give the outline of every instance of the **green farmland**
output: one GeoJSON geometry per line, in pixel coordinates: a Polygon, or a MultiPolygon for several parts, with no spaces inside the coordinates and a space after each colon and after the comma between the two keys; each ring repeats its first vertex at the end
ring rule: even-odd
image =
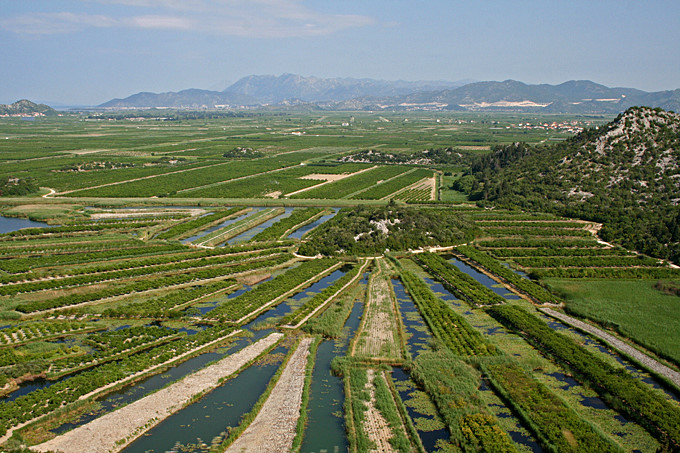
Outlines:
{"type": "Polygon", "coordinates": [[[0,117],[0,228],[0,451],[45,451],[233,451],[281,428],[289,441],[281,451],[518,452],[680,452],[680,270],[668,261],[629,250],[598,235],[607,228],[598,221],[510,206],[496,207],[482,196],[493,174],[472,178],[481,158],[518,142],[541,147],[571,137],[560,129],[518,128],[519,123],[577,122],[582,127],[601,126],[613,118],[507,113],[411,112],[220,112],[195,120],[179,112],[146,110],[136,117],[111,113],[70,113],[29,122],[0,117]],[[92,429],[103,435],[92,441],[92,429]]]}

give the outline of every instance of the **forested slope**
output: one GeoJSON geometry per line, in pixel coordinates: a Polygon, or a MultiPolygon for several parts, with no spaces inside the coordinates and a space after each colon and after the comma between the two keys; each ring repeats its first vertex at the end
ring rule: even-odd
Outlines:
{"type": "Polygon", "coordinates": [[[476,180],[472,187],[472,197],[498,206],[547,211],[602,222],[604,226],[601,232],[602,239],[617,242],[653,256],[680,261],[680,124],[680,115],[658,109],[635,107],[627,110],[607,126],[585,131],[581,134],[559,145],[531,147],[518,143],[495,149],[493,153],[482,158],[471,167],[476,180]]]}

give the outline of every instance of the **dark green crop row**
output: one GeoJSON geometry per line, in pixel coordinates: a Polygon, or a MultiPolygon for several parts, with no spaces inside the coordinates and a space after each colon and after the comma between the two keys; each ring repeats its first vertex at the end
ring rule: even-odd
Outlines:
{"type": "Polygon", "coordinates": [[[110,384],[145,370],[156,365],[162,364],[176,357],[229,334],[234,329],[224,326],[217,326],[206,329],[191,336],[174,341],[154,348],[143,353],[131,355],[120,360],[99,366],[89,371],[83,372],[52,385],[46,388],[37,390],[21,396],[10,402],[4,401],[0,402],[0,435],[4,435],[8,428],[49,413],[67,404],[75,402],[82,396],[110,384]]]}
{"type": "Polygon", "coordinates": [[[155,239],[164,239],[179,238],[188,232],[209,224],[214,223],[231,216],[244,209],[241,207],[235,207],[230,209],[217,211],[213,213],[188,220],[188,221],[177,224],[155,236],[155,239]]]}
{"type": "Polygon", "coordinates": [[[662,261],[641,255],[636,255],[632,256],[613,256],[609,257],[601,256],[584,256],[552,257],[521,257],[512,259],[519,265],[526,268],[554,268],[591,267],[657,267],[665,265],[662,261]]]}
{"type": "Polygon", "coordinates": [[[209,318],[218,318],[223,321],[235,322],[255,311],[266,304],[278,298],[307,281],[318,277],[329,268],[337,264],[339,260],[329,259],[322,259],[303,262],[299,266],[290,269],[271,280],[262,283],[252,290],[232,299],[225,301],[210,312],[209,318]]]}
{"type": "Polygon", "coordinates": [[[305,223],[324,210],[320,208],[307,208],[305,209],[297,209],[289,216],[278,221],[252,238],[252,241],[264,241],[281,239],[287,231],[294,227],[305,223]]]}
{"type": "Polygon", "coordinates": [[[476,330],[461,316],[456,313],[442,300],[436,297],[427,284],[415,275],[406,271],[401,274],[401,279],[406,289],[434,335],[438,339],[455,354],[465,356],[496,355],[497,351],[495,346],[486,342],[482,335],[476,330]]]}
{"type": "Polygon", "coordinates": [[[595,248],[498,248],[489,250],[489,252],[496,257],[501,258],[530,257],[547,256],[551,257],[564,256],[598,256],[629,256],[633,254],[625,249],[617,248],[606,248],[599,247],[595,248]]]}
{"type": "Polygon", "coordinates": [[[572,409],[546,386],[529,375],[516,363],[480,364],[492,387],[502,398],[505,402],[534,434],[544,451],[555,453],[606,452],[621,452],[621,450],[594,427],[584,420],[572,409]]]}
{"type": "Polygon", "coordinates": [[[28,342],[34,340],[42,340],[95,330],[104,328],[100,325],[89,323],[73,321],[51,321],[49,322],[40,321],[36,322],[25,323],[0,330],[0,347],[5,345],[12,346],[28,342]]]}
{"type": "Polygon", "coordinates": [[[567,237],[571,238],[576,237],[592,237],[592,235],[589,231],[582,229],[550,228],[530,227],[492,227],[486,224],[482,225],[483,235],[496,236],[521,236],[544,237],[567,237]]]}
{"type": "Polygon", "coordinates": [[[459,296],[473,305],[485,305],[500,304],[506,302],[503,298],[477,281],[477,280],[461,271],[453,265],[440,256],[435,254],[426,252],[414,256],[414,260],[419,263],[425,268],[436,278],[450,290],[454,292],[459,296]]]}
{"type": "Polygon", "coordinates": [[[266,259],[239,264],[229,264],[221,266],[212,266],[201,270],[191,269],[169,276],[162,276],[151,279],[145,279],[121,286],[84,294],[74,294],[51,299],[28,302],[17,307],[16,310],[25,313],[29,313],[56,308],[64,307],[111,297],[123,295],[187,283],[197,280],[225,277],[238,273],[261,268],[275,266],[287,261],[293,257],[289,254],[281,254],[274,257],[261,257],[266,259]]]}
{"type": "Polygon", "coordinates": [[[280,322],[281,325],[295,325],[298,323],[342,288],[346,284],[352,280],[358,273],[361,268],[361,264],[357,264],[349,271],[330,286],[326,288],[321,292],[310,299],[297,309],[282,318],[280,322]]]}
{"type": "MultiPolygon", "coordinates": [[[[235,261],[244,260],[254,256],[260,256],[284,251],[285,248],[257,250],[245,254],[236,254],[224,255],[220,249],[212,250],[204,250],[182,254],[165,255],[160,257],[143,259],[132,262],[127,261],[62,271],[68,273],[69,277],[32,281],[4,286],[0,286],[0,295],[7,295],[86,285],[101,282],[133,278],[146,275],[182,271],[189,268],[199,268],[214,265],[220,265],[235,261]]],[[[3,281],[13,280],[23,275],[4,277],[3,281]]]]}
{"type": "Polygon", "coordinates": [[[492,228],[505,227],[528,228],[566,229],[582,229],[585,224],[573,221],[564,221],[532,220],[527,221],[511,219],[513,220],[490,220],[486,218],[481,219],[475,218],[479,227],[484,228],[488,227],[492,228]]]}
{"type": "MultiPolygon", "coordinates": [[[[81,253],[57,254],[52,253],[36,256],[0,260],[0,270],[15,274],[25,272],[35,268],[40,268],[56,266],[61,266],[85,263],[90,262],[98,262],[106,260],[132,257],[146,255],[155,255],[168,252],[176,252],[182,250],[186,251],[187,247],[177,244],[155,244],[157,245],[132,246],[118,246],[114,249],[99,251],[81,253]]],[[[1,282],[5,283],[16,280],[8,280],[2,279],[1,282]]],[[[66,274],[71,274],[71,268],[66,274]]]]}
{"type": "Polygon", "coordinates": [[[536,214],[526,213],[519,211],[504,211],[495,209],[493,210],[479,210],[470,213],[470,217],[475,220],[497,220],[504,221],[535,220],[539,221],[546,220],[555,220],[559,218],[551,214],[536,214]]]}
{"type": "Polygon", "coordinates": [[[97,241],[92,238],[94,240],[83,243],[72,241],[65,243],[40,243],[40,240],[31,240],[20,245],[15,242],[11,243],[4,243],[0,249],[0,259],[21,258],[31,257],[33,255],[67,255],[83,253],[91,253],[122,248],[133,248],[159,246],[166,246],[167,244],[156,243],[158,244],[147,243],[137,239],[122,238],[120,239],[105,239],[97,241]]]}
{"type": "Polygon", "coordinates": [[[134,317],[165,318],[177,318],[182,316],[182,312],[175,308],[186,305],[205,296],[225,289],[236,284],[236,280],[226,279],[214,283],[204,284],[194,287],[177,290],[158,298],[149,299],[142,302],[136,302],[105,310],[102,315],[108,317],[121,317],[125,318],[134,317]]]}
{"type": "Polygon", "coordinates": [[[557,301],[556,297],[546,289],[534,282],[517,274],[494,259],[483,252],[479,251],[472,247],[468,246],[459,246],[456,250],[471,259],[477,262],[488,271],[502,278],[519,290],[542,303],[553,303],[557,301]]]}
{"type": "Polygon", "coordinates": [[[503,248],[507,247],[522,248],[549,248],[553,249],[574,248],[586,247],[587,248],[603,248],[608,246],[597,242],[594,237],[586,239],[566,239],[544,238],[528,238],[521,237],[517,238],[497,238],[480,240],[475,242],[479,247],[490,248],[503,248]]]}
{"type": "Polygon", "coordinates": [[[576,379],[594,389],[606,403],[627,417],[639,423],[664,444],[676,451],[680,451],[680,408],[667,400],[653,389],[644,385],[621,368],[616,368],[593,354],[569,337],[553,330],[542,320],[517,306],[501,306],[488,309],[489,313],[505,325],[519,332],[540,350],[572,373],[576,379]]]}

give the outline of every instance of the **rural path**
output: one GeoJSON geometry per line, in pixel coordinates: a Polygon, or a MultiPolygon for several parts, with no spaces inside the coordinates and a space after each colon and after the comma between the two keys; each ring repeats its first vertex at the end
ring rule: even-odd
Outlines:
{"type": "Polygon", "coordinates": [[[223,359],[216,363],[194,373],[171,385],[119,409],[109,413],[45,443],[32,447],[34,451],[47,452],[90,453],[116,452],[121,450],[135,439],[173,413],[178,411],[192,400],[197,395],[217,387],[221,379],[234,373],[278,341],[283,335],[279,333],[273,333],[259,341],[223,359]]]}
{"type": "Polygon", "coordinates": [[[668,367],[608,333],[598,328],[562,313],[556,311],[549,308],[543,308],[539,307],[539,310],[570,325],[588,333],[604,341],[615,349],[633,358],[641,364],[673,382],[676,386],[680,388],[680,373],[668,367]]]}
{"type": "Polygon", "coordinates": [[[306,373],[306,366],[313,338],[303,338],[296,350],[292,355],[270,395],[253,421],[226,451],[228,453],[245,452],[290,452],[296,432],[297,423],[299,418],[306,373]]]}

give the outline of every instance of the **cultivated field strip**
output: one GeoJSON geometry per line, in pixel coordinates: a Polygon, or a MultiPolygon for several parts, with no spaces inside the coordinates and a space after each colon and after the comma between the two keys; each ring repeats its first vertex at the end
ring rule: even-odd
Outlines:
{"type": "Polygon", "coordinates": [[[173,239],[177,240],[192,236],[195,233],[203,229],[208,228],[225,220],[236,216],[246,212],[245,208],[235,207],[224,210],[218,210],[209,214],[195,218],[179,223],[156,235],[154,239],[173,239]]]}
{"type": "Polygon", "coordinates": [[[483,285],[475,279],[461,271],[453,265],[437,254],[426,252],[414,256],[414,260],[417,262],[449,289],[473,306],[482,306],[505,303],[505,301],[502,297],[483,285]]]}
{"type": "Polygon", "coordinates": [[[219,265],[206,266],[201,269],[188,269],[184,268],[166,276],[154,275],[153,279],[144,278],[118,286],[99,289],[89,293],[76,293],[45,300],[40,299],[22,303],[15,310],[24,313],[34,313],[52,311],[67,307],[71,308],[85,305],[96,304],[115,299],[120,300],[143,293],[148,294],[154,291],[186,286],[190,284],[207,283],[234,277],[240,274],[251,272],[257,269],[280,265],[292,259],[292,255],[283,253],[265,256],[239,262],[219,265]]]}
{"type": "Polygon", "coordinates": [[[119,280],[129,280],[154,274],[171,274],[175,272],[185,272],[189,270],[215,266],[222,266],[262,256],[283,252],[284,248],[273,248],[223,254],[216,253],[212,250],[204,251],[191,251],[142,259],[124,260],[108,264],[86,266],[78,268],[68,268],[46,273],[27,273],[10,276],[2,279],[4,285],[0,287],[0,295],[13,295],[53,289],[63,289],[119,280]]]}
{"type": "Polygon", "coordinates": [[[428,170],[419,168],[413,168],[406,172],[385,180],[377,182],[376,185],[363,190],[360,192],[351,196],[352,199],[383,199],[419,181],[425,177],[431,176],[432,172],[428,170]]]}
{"type": "Polygon", "coordinates": [[[188,376],[173,384],[119,409],[43,444],[33,447],[36,451],[66,451],[70,453],[103,452],[117,452],[155,425],[199,396],[217,386],[221,380],[235,373],[246,364],[257,357],[280,340],[283,334],[273,333],[249,346],[224,358],[218,362],[188,376]]]}
{"type": "Polygon", "coordinates": [[[92,369],[73,375],[46,388],[35,390],[28,394],[20,396],[12,401],[0,401],[0,435],[5,435],[0,442],[4,442],[12,431],[63,406],[102,394],[147,375],[157,372],[163,368],[182,361],[204,349],[216,345],[225,341],[235,333],[234,328],[212,327],[192,335],[153,348],[142,354],[133,354],[115,362],[96,366],[92,369]]]}
{"type": "Polygon", "coordinates": [[[240,323],[252,317],[263,310],[280,302],[290,295],[312,284],[342,265],[337,259],[322,259],[302,262],[299,266],[290,269],[271,280],[262,283],[252,290],[219,305],[209,313],[209,318],[226,322],[240,323]]]}
{"type": "Polygon", "coordinates": [[[375,268],[369,279],[367,290],[367,297],[362,320],[352,347],[352,355],[363,357],[398,360],[402,359],[404,352],[402,348],[401,327],[399,323],[400,318],[396,310],[396,301],[390,280],[389,270],[385,269],[386,264],[379,258],[375,268]]]}
{"type": "Polygon", "coordinates": [[[182,190],[230,180],[236,178],[258,174],[298,164],[302,160],[315,157],[314,153],[299,152],[288,155],[280,155],[245,161],[231,161],[194,169],[188,171],[156,176],[150,178],[91,189],[84,189],[71,192],[69,196],[84,197],[145,197],[167,195],[172,195],[182,190]]]}
{"type": "Polygon", "coordinates": [[[362,189],[370,187],[382,180],[388,179],[394,176],[404,173],[409,170],[409,167],[393,166],[377,167],[346,178],[323,185],[317,188],[292,195],[291,198],[330,199],[339,199],[347,197],[362,189]]]}

